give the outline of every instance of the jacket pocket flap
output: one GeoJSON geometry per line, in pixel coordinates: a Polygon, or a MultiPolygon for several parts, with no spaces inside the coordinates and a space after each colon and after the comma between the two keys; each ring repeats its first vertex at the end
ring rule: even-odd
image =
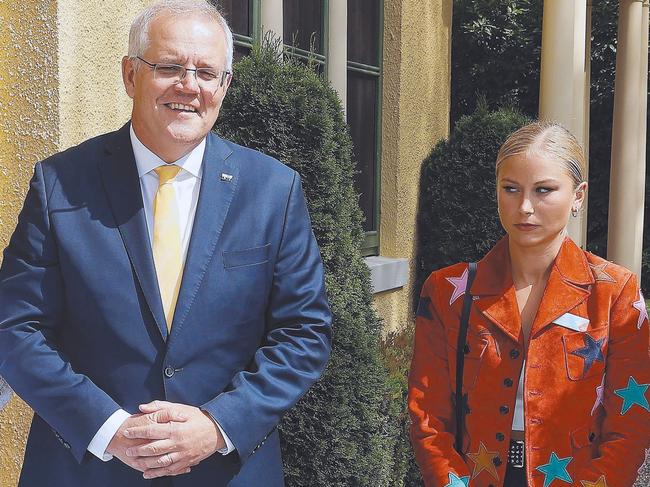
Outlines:
{"type": "Polygon", "coordinates": [[[230,251],[224,251],[223,254],[224,268],[232,268],[260,264],[267,262],[269,257],[270,244],[265,244],[267,245],[252,248],[230,251]]]}

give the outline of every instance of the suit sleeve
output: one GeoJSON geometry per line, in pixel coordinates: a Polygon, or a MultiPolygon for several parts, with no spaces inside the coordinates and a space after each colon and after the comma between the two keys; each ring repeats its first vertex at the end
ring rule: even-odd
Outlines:
{"type": "Polygon", "coordinates": [[[0,373],[22,399],[53,428],[53,432],[65,447],[70,449],[80,463],[91,440],[105,421],[120,407],[87,377],[75,372],[66,358],[57,348],[58,333],[65,324],[64,285],[59,267],[55,235],[49,219],[46,188],[42,166],[38,163],[12,238],[4,253],[0,274],[0,373]]]}
{"type": "Polygon", "coordinates": [[[266,337],[248,369],[240,372],[233,378],[231,390],[223,393],[202,406],[217,422],[229,436],[243,462],[260,447],[279,422],[284,412],[291,408],[320,376],[329,357],[331,345],[331,316],[326,296],[323,267],[318,247],[312,231],[306,204],[299,177],[295,174],[287,203],[282,236],[275,265],[266,318],[266,337]]]}
{"type": "Polygon", "coordinates": [[[645,306],[636,278],[633,274],[628,280],[612,306],[610,316],[610,333],[603,402],[605,414],[601,430],[601,439],[598,458],[594,459],[590,465],[577,465],[576,480],[583,480],[594,482],[603,475],[609,485],[631,486],[637,477],[639,468],[645,459],[645,451],[650,445],[650,407],[648,402],[650,379],[650,342],[647,316],[638,307],[645,306]]]}
{"type": "Polygon", "coordinates": [[[455,434],[455,414],[452,402],[452,391],[447,355],[447,343],[445,331],[435,305],[436,299],[434,283],[436,274],[432,274],[424,285],[417,312],[414,348],[409,378],[408,406],[411,419],[410,434],[415,456],[426,486],[431,487],[443,486],[448,483],[450,473],[460,478],[470,475],[467,466],[454,448],[455,434]]]}

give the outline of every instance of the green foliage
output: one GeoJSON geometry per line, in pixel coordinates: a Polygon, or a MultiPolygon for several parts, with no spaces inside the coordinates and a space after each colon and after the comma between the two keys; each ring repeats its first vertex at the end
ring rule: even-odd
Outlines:
{"type": "Polygon", "coordinates": [[[254,47],[252,53],[235,66],[234,78],[215,129],[220,135],[235,142],[264,152],[284,162],[301,174],[316,237],[319,243],[325,267],[329,300],[334,316],[332,357],[323,377],[284,419],[280,426],[287,487],[330,486],[377,486],[400,485],[391,483],[394,468],[392,456],[398,434],[397,427],[391,416],[392,407],[387,382],[387,372],[380,355],[380,323],[371,306],[372,297],[368,269],[360,256],[360,247],[363,237],[358,197],[353,188],[354,165],[351,156],[351,141],[337,94],[309,67],[294,61],[283,60],[277,53],[277,43],[267,39],[262,47],[254,47]]]}
{"type": "Polygon", "coordinates": [[[533,115],[537,112],[537,101],[539,89],[542,5],[542,0],[455,0],[454,4],[452,40],[452,124],[462,116],[472,113],[476,109],[478,99],[485,98],[491,110],[503,106],[516,106],[526,114],[533,115]]]}
{"type": "Polygon", "coordinates": [[[499,147],[510,133],[529,122],[527,117],[511,109],[505,108],[492,113],[484,103],[480,103],[472,115],[462,117],[455,126],[448,140],[439,142],[425,161],[422,168],[418,218],[418,269],[417,294],[427,276],[434,270],[461,261],[476,261],[486,253],[503,234],[497,213],[495,179],[495,162],[499,147]]]}

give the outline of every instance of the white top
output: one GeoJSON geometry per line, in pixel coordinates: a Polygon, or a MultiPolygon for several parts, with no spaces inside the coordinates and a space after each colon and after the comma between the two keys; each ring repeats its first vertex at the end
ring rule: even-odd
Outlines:
{"type": "Polygon", "coordinates": [[[512,430],[519,431],[524,431],[524,400],[523,396],[524,392],[524,372],[526,363],[524,359],[518,383],[515,406],[513,419],[512,426],[512,430]]]}
{"type": "MultiPolygon", "coordinates": [[[[202,163],[206,142],[204,138],[192,151],[174,163],[182,168],[172,183],[176,193],[179,222],[179,226],[182,237],[181,245],[183,262],[186,257],[195,216],[200,189],[200,185],[203,169],[202,163]]],[[[167,164],[146,147],[137,137],[131,125],[130,130],[130,136],[139,177],[148,232],[151,246],[153,242],[153,203],[158,187],[158,176],[154,169],[167,164]]],[[[105,454],[106,448],[121,425],[131,414],[121,409],[111,415],[100,428],[91,441],[87,449],[94,455],[104,461],[112,460],[112,455],[105,454]]],[[[226,447],[218,452],[228,454],[234,450],[234,445],[217,422],[216,424],[226,443],[226,447]]]]}

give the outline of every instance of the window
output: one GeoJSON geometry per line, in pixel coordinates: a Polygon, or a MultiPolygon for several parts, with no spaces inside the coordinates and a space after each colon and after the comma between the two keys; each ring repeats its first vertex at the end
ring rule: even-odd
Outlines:
{"type": "Polygon", "coordinates": [[[383,3],[376,0],[348,0],[348,22],[347,105],[347,117],[351,132],[358,172],[355,177],[356,188],[360,195],[360,205],[365,217],[364,229],[366,233],[366,240],[364,244],[364,254],[378,254],[379,238],[379,171],[381,132],[381,76],[383,3]]]}
{"type": "Polygon", "coordinates": [[[326,53],[326,28],[327,8],[325,0],[283,0],[283,39],[287,53],[292,56],[302,60],[308,60],[313,49],[313,58],[316,62],[316,68],[320,74],[325,71],[326,53]]]}
{"type": "Polygon", "coordinates": [[[259,35],[258,29],[260,10],[260,0],[218,0],[213,2],[220,8],[226,19],[232,31],[234,39],[234,46],[233,61],[236,62],[249,53],[254,39],[259,35]]]}

